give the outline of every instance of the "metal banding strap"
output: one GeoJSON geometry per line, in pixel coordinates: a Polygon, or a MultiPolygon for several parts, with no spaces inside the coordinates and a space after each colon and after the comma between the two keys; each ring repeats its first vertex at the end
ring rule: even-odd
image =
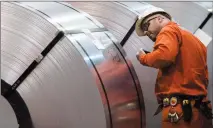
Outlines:
{"type": "MultiPolygon", "coordinates": [[[[16,116],[17,121],[19,125],[19,128],[32,128],[33,126],[32,120],[28,109],[27,106],[22,98],[19,93],[15,90],[14,93],[11,94],[11,96],[6,98],[6,99],[9,103],[13,109],[16,116]]],[[[11,86],[3,80],[1,78],[1,93],[3,93],[8,90],[11,86]]]]}
{"type": "Polygon", "coordinates": [[[94,45],[99,49],[104,49],[104,45],[100,42],[100,40],[96,38],[96,37],[91,34],[94,32],[102,32],[109,31],[105,28],[92,28],[90,29],[73,30],[67,30],[69,31],[65,30],[64,33],[67,34],[78,34],[82,33],[86,34],[89,38],[91,38],[94,45]]]}
{"type": "MultiPolygon", "coordinates": [[[[85,29],[80,29],[82,30],[65,30],[64,33],[67,34],[74,34],[85,33],[85,30],[84,32],[85,29]]],[[[87,29],[88,30],[91,32],[100,32],[109,31],[105,28],[90,28],[92,29],[87,29]]]]}
{"type": "Polygon", "coordinates": [[[41,53],[30,65],[22,74],[15,82],[12,86],[9,86],[11,87],[6,90],[8,91],[3,92],[2,96],[3,95],[6,98],[12,94],[16,89],[25,79],[35,68],[48,53],[55,45],[64,35],[64,32],[60,31],[59,31],[55,38],[53,39],[41,53]]]}
{"type": "Polygon", "coordinates": [[[135,25],[137,21],[137,18],[134,23],[129,30],[120,43],[122,47],[123,47],[126,42],[132,34],[135,29],[135,25]]]}
{"type": "Polygon", "coordinates": [[[84,33],[85,34],[91,39],[92,39],[92,42],[96,47],[97,48],[100,50],[103,50],[105,48],[101,41],[99,39],[92,35],[92,32],[88,29],[84,29],[82,30],[84,33]]]}

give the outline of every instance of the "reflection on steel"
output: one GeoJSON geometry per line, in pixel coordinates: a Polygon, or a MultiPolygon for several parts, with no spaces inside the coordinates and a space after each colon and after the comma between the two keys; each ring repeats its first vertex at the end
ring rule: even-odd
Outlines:
{"type": "Polygon", "coordinates": [[[41,52],[55,36],[58,31],[84,30],[84,33],[66,34],[55,46],[41,61],[35,69],[23,82],[17,89],[17,90],[25,102],[28,108],[35,128],[65,128],[69,127],[80,128],[141,128],[145,125],[144,104],[142,94],[139,83],[131,63],[126,57],[124,51],[119,44],[115,42],[115,38],[108,31],[92,32],[88,30],[93,29],[104,28],[99,22],[82,12],[75,9],[68,4],[53,2],[23,2],[19,3],[13,2],[3,2],[1,6],[2,25],[1,32],[1,54],[1,75],[1,79],[5,80],[8,84],[13,84],[16,79],[20,76],[29,65],[41,52]]]}
{"type": "MultiPolygon", "coordinates": [[[[87,42],[91,40],[91,39],[82,34],[73,35],[75,40],[77,41],[79,45],[83,48],[84,52],[88,55],[92,63],[95,67],[92,71],[95,76],[96,74],[96,78],[98,85],[102,85],[104,89],[101,95],[107,95],[107,101],[103,101],[105,107],[108,101],[110,107],[109,112],[111,115],[112,126],[110,127],[117,128],[127,128],[131,127],[140,128],[141,126],[141,109],[144,110],[140,107],[137,91],[135,87],[135,84],[128,68],[124,60],[124,59],[112,42],[108,37],[109,35],[106,33],[101,32],[97,32],[92,34],[96,37],[100,38],[102,38],[103,44],[107,44],[107,46],[103,51],[97,50],[98,49],[87,42]],[[129,103],[130,102],[135,102],[137,107],[133,108],[131,111],[127,109],[120,110],[118,106],[125,105],[129,103]],[[90,57],[94,55],[99,56],[99,59],[90,57]],[[122,117],[125,117],[125,120],[121,120],[122,117]],[[102,58],[101,57],[100,59],[101,55],[103,55],[102,58]],[[104,60],[102,61],[99,60],[104,60]]],[[[100,86],[98,87],[101,88],[100,86]]]]}

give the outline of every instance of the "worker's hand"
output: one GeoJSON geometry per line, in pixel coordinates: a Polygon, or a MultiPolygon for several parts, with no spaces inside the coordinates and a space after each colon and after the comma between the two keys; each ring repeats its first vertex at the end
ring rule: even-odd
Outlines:
{"type": "Polygon", "coordinates": [[[136,57],[139,61],[139,55],[143,54],[147,54],[143,51],[142,47],[139,52],[136,53],[136,57]]]}

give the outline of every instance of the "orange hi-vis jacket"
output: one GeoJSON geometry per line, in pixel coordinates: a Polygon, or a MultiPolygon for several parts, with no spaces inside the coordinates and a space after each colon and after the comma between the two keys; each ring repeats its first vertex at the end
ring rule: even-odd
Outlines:
{"type": "Polygon", "coordinates": [[[162,28],[162,29],[158,35],[155,43],[153,52],[146,54],[139,54],[139,60],[141,64],[159,69],[158,75],[156,80],[155,93],[159,101],[163,97],[168,96],[174,94],[179,94],[197,96],[202,95],[206,96],[207,94],[208,79],[207,60],[207,50],[204,44],[197,38],[191,33],[187,31],[180,28],[177,24],[173,22],[169,22],[166,26],[162,28]]]}

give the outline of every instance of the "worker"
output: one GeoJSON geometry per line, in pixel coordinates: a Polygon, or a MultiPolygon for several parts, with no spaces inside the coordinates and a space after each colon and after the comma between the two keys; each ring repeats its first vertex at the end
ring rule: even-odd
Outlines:
{"type": "Polygon", "coordinates": [[[147,9],[140,15],[138,17],[135,28],[138,36],[148,36],[151,40],[155,42],[152,52],[148,53],[141,50],[137,53],[136,57],[142,65],[151,67],[159,69],[155,87],[155,93],[159,106],[156,111],[155,115],[162,111],[162,128],[212,128],[212,110],[210,102],[207,98],[208,75],[207,62],[207,50],[204,44],[197,38],[191,33],[181,27],[176,23],[172,21],[171,15],[160,8],[155,7],[151,7],[147,9]]]}

